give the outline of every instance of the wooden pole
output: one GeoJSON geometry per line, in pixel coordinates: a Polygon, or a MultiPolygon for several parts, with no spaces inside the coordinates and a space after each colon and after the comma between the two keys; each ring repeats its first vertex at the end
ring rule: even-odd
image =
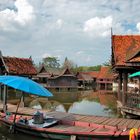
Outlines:
{"type": "MultiPolygon", "coordinates": [[[[13,123],[12,126],[11,126],[9,131],[11,132],[9,133],[14,133],[15,131],[15,126],[16,118],[19,106],[20,106],[20,103],[22,99],[22,96],[21,96],[19,101],[17,105],[16,111],[14,117],[13,123]]],[[[23,95],[23,94],[22,93],[22,95],[23,95]]]]}
{"type": "Polygon", "coordinates": [[[20,105],[20,107],[24,107],[24,92],[22,90],[22,95],[20,105]]]}
{"type": "MultiPolygon", "coordinates": [[[[3,111],[6,112],[7,108],[7,87],[8,86],[4,85],[3,94],[3,111]]],[[[8,73],[5,73],[5,77],[7,74],[8,73]]]]}
{"type": "Polygon", "coordinates": [[[126,100],[127,88],[128,78],[128,74],[127,73],[123,73],[123,91],[122,102],[124,106],[126,104],[126,100]]]}
{"type": "Polygon", "coordinates": [[[7,108],[7,87],[8,86],[4,85],[3,96],[3,111],[6,112],[7,108]]]}
{"type": "Polygon", "coordinates": [[[118,89],[118,93],[117,97],[118,95],[118,100],[121,101],[122,101],[122,97],[121,99],[122,95],[121,96],[122,92],[122,74],[123,73],[119,72],[119,76],[118,89]]]}

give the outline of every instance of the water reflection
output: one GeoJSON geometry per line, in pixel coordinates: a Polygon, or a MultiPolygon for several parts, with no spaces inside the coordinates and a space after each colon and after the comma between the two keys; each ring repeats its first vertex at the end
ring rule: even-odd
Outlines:
{"type": "Polygon", "coordinates": [[[70,108],[68,112],[71,113],[75,113],[88,115],[92,115],[105,116],[112,116],[112,114],[108,113],[112,110],[109,109],[107,112],[105,109],[106,107],[105,106],[95,102],[92,102],[87,100],[83,100],[79,102],[75,102],[70,108]]]}
{"type": "Polygon", "coordinates": [[[38,100],[36,99],[32,101],[29,105],[30,108],[38,109],[42,109],[42,107],[38,100]]]}
{"type": "Polygon", "coordinates": [[[57,111],[73,113],[82,114],[92,115],[105,116],[115,117],[116,115],[116,98],[111,94],[104,94],[96,93],[91,91],[85,92],[76,92],[58,93],[53,93],[54,95],[54,97],[52,97],[47,100],[46,100],[39,98],[34,100],[30,103],[30,107],[34,108],[38,108],[38,109],[42,108],[43,109],[57,111]]]}
{"type": "Polygon", "coordinates": [[[62,105],[58,105],[55,110],[56,111],[66,112],[65,107],[62,105]]]}

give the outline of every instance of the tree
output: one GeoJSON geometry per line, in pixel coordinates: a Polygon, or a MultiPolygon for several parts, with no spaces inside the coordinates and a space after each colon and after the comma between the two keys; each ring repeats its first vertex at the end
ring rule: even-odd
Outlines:
{"type": "Polygon", "coordinates": [[[58,61],[57,57],[45,57],[47,58],[43,58],[43,65],[44,63],[45,67],[50,68],[59,68],[60,66],[59,61],[58,63],[59,59],[58,61]]]}

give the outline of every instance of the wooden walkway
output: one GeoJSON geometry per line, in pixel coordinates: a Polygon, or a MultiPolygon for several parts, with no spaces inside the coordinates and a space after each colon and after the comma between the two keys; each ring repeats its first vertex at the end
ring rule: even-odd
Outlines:
{"type": "MultiPolygon", "coordinates": [[[[82,122],[86,124],[87,122],[87,124],[92,122],[96,124],[105,125],[114,126],[120,128],[130,128],[128,129],[133,128],[140,128],[140,120],[131,119],[117,118],[104,117],[100,116],[88,115],[81,115],[69,113],[53,111],[53,112],[46,111],[44,110],[39,110],[44,113],[45,113],[49,116],[55,117],[56,119],[66,121],[64,120],[69,121],[73,121],[77,123],[80,122],[82,122]]],[[[18,111],[18,114],[25,115],[32,115],[38,110],[34,109],[33,109],[25,107],[20,107],[18,111]]],[[[15,113],[16,107],[15,105],[8,104],[8,111],[14,113],[15,113]]],[[[0,109],[1,111],[3,106],[1,102],[0,104],[0,109]]]]}

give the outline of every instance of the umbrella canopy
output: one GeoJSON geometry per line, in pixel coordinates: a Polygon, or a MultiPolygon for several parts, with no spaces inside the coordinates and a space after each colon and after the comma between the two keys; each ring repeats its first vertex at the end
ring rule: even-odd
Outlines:
{"type": "Polygon", "coordinates": [[[140,71],[134,73],[130,75],[129,74],[129,78],[133,77],[137,77],[140,76],[140,71]]]}
{"type": "Polygon", "coordinates": [[[39,84],[27,78],[22,77],[18,76],[0,76],[0,83],[4,83],[3,84],[16,89],[23,91],[27,93],[36,95],[40,96],[44,96],[48,97],[49,96],[53,96],[52,93],[49,92],[49,91],[39,84]]]}

